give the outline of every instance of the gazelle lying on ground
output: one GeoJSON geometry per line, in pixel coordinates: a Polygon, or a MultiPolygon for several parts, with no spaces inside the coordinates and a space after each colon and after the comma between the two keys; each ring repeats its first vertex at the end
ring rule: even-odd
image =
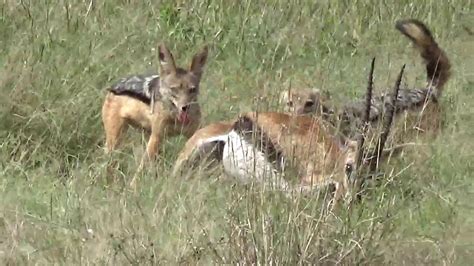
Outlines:
{"type": "MultiPolygon", "coordinates": [[[[413,116],[411,123],[407,123],[404,119],[397,119],[406,124],[400,128],[395,129],[397,142],[405,143],[407,139],[407,134],[411,129],[436,131],[441,119],[441,113],[438,101],[442,89],[450,76],[450,62],[443,50],[438,46],[427,27],[422,23],[416,20],[409,19],[396,22],[396,28],[413,41],[415,45],[420,51],[426,65],[427,83],[426,87],[419,89],[401,89],[398,98],[398,106],[395,112],[397,118],[401,117],[400,113],[405,113],[405,117],[413,116]]],[[[293,114],[300,115],[312,114],[318,116],[341,128],[341,132],[348,137],[355,137],[361,133],[366,106],[366,100],[362,99],[345,104],[339,111],[328,103],[328,99],[316,90],[308,90],[302,91],[295,90],[282,92],[280,96],[280,104],[287,106],[287,111],[293,114]]],[[[196,161],[201,162],[204,158],[220,160],[223,147],[207,141],[213,136],[224,135],[229,132],[236,120],[231,120],[210,124],[200,129],[189,139],[180,153],[174,167],[173,174],[177,174],[181,171],[193,166],[196,161]]],[[[371,100],[369,120],[373,126],[380,121],[391,102],[391,95],[381,95],[375,97],[371,100]]]]}
{"type": "MultiPolygon", "coordinates": [[[[213,136],[228,134],[237,120],[232,120],[212,123],[196,131],[194,135],[187,141],[184,147],[179,154],[173,170],[173,175],[177,175],[179,171],[189,167],[188,162],[194,161],[199,157],[207,157],[207,159],[216,159],[221,156],[218,151],[222,151],[221,147],[208,144],[208,139],[213,136]]],[[[318,89],[298,89],[300,90],[286,91],[282,92],[278,103],[283,106],[288,114],[295,115],[303,115],[310,114],[314,115],[319,114],[324,115],[328,110],[325,106],[326,97],[322,95],[318,89]]]]}
{"type": "MultiPolygon", "coordinates": [[[[358,167],[357,162],[363,147],[358,145],[357,141],[338,134],[335,128],[320,117],[298,116],[275,112],[266,112],[262,113],[250,112],[242,115],[233,122],[229,132],[228,128],[229,122],[215,125],[214,131],[202,131],[203,135],[208,134],[206,139],[201,140],[207,144],[209,149],[220,150],[217,155],[221,160],[226,174],[245,182],[252,181],[262,182],[274,188],[288,192],[299,190],[307,191],[317,187],[334,184],[336,188],[334,202],[338,201],[341,197],[350,193],[350,185],[358,167]],[[290,169],[294,169],[299,181],[297,185],[293,187],[286,179],[290,169]]],[[[398,78],[395,93],[398,91],[403,71],[403,68],[398,78]]],[[[388,134],[390,126],[389,122],[384,130],[388,134]]],[[[367,95],[371,96],[371,81],[369,87],[367,95]]],[[[373,63],[372,63],[370,78],[372,80],[373,63]]],[[[393,111],[388,118],[389,120],[393,119],[393,111]]],[[[393,105],[397,98],[393,97],[393,105]]],[[[367,103],[372,102],[369,98],[367,103]]]]}

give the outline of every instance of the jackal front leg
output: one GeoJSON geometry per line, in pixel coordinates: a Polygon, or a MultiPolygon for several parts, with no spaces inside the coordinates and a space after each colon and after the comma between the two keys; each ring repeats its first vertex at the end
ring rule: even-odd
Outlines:
{"type": "Polygon", "coordinates": [[[152,127],[151,135],[148,141],[146,152],[142,157],[140,164],[135,174],[130,183],[130,187],[136,188],[136,183],[139,176],[142,172],[146,165],[150,165],[156,159],[160,145],[162,139],[165,132],[163,125],[163,121],[160,120],[156,125],[152,127]]]}

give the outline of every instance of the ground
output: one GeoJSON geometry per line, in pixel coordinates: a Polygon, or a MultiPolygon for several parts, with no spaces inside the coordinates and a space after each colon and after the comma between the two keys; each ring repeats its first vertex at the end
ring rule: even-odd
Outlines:
{"type": "MultiPolygon", "coordinates": [[[[388,264],[469,264],[474,258],[473,150],[474,68],[473,3],[469,0],[425,1],[249,1],[85,1],[3,1],[1,5],[0,140],[0,258],[3,264],[195,264],[251,262],[290,264],[303,263],[388,264]],[[167,139],[158,162],[143,173],[136,191],[131,191],[121,182],[108,186],[105,177],[107,158],[103,153],[104,139],[100,111],[106,87],[123,76],[158,71],[157,45],[164,41],[173,52],[180,65],[188,65],[192,56],[205,42],[210,44],[210,55],[201,86],[204,123],[232,117],[242,111],[254,110],[259,96],[272,103],[280,91],[289,87],[316,87],[331,92],[334,102],[340,103],[363,95],[371,57],[376,57],[375,83],[378,92],[393,85],[401,64],[407,63],[405,85],[424,85],[424,67],[416,50],[394,27],[396,19],[417,18],[427,24],[452,61],[454,74],[447,84],[441,101],[446,113],[443,133],[435,139],[418,139],[425,145],[405,153],[387,167],[383,185],[374,189],[361,203],[321,219],[322,200],[315,196],[290,200],[277,193],[262,192],[260,188],[222,180],[213,175],[196,174],[188,180],[169,177],[173,162],[184,143],[184,138],[167,139]]],[[[146,141],[139,131],[130,130],[120,156],[120,170],[125,181],[129,181],[138,166],[146,141]]],[[[275,107],[259,104],[258,109],[270,109],[275,107]]]]}

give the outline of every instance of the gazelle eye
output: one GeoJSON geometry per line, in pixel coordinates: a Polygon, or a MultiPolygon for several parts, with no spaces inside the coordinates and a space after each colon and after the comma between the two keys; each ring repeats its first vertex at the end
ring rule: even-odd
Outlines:
{"type": "Polygon", "coordinates": [[[309,108],[313,106],[314,104],[314,102],[312,101],[307,101],[305,104],[305,108],[309,108]]]}
{"type": "Polygon", "coordinates": [[[345,173],[347,177],[350,177],[353,171],[353,165],[351,164],[346,164],[345,167],[345,173]]]}
{"type": "Polygon", "coordinates": [[[288,107],[293,107],[293,102],[292,101],[288,101],[287,104],[288,107]]]}

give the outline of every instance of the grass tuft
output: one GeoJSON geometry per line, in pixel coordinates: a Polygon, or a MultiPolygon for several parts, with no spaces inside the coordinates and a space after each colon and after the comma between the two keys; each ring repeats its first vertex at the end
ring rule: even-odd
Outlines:
{"type": "Polygon", "coordinates": [[[472,22],[472,0],[422,1],[318,1],[282,0],[260,1],[61,1],[31,1],[3,1],[0,5],[0,64],[0,195],[0,259],[3,264],[211,264],[259,263],[264,264],[468,264],[474,258],[473,203],[472,176],[474,172],[472,135],[474,46],[472,22]],[[240,112],[255,109],[255,97],[263,95],[271,99],[287,87],[317,87],[330,92],[337,103],[363,96],[369,59],[376,56],[375,93],[392,84],[400,65],[407,63],[405,83],[411,86],[424,84],[424,68],[418,54],[394,28],[395,20],[412,17],[424,21],[453,62],[453,76],[447,85],[442,100],[446,118],[442,135],[413,152],[408,151],[388,169],[381,185],[373,188],[361,203],[334,215],[324,215],[325,191],[303,198],[289,200],[278,193],[262,192],[261,188],[220,180],[216,174],[197,173],[189,180],[170,178],[170,171],[177,153],[184,143],[184,138],[166,139],[159,162],[142,176],[137,193],[124,188],[135,172],[146,143],[139,132],[131,131],[120,154],[120,174],[124,180],[108,187],[104,176],[107,160],[102,148],[104,140],[100,110],[106,87],[119,78],[130,74],[157,71],[157,44],[165,41],[182,61],[207,42],[211,47],[209,63],[204,73],[201,99],[205,123],[233,117],[240,112]]]}

